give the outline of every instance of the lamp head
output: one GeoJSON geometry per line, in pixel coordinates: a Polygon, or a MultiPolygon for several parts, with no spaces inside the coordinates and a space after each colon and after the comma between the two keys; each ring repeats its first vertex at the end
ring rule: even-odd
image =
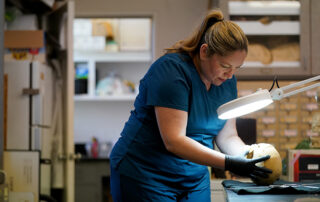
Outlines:
{"type": "Polygon", "coordinates": [[[242,97],[236,99],[222,105],[217,109],[218,117],[220,119],[229,119],[241,116],[258,110],[267,106],[273,102],[273,100],[268,90],[264,89],[265,90],[259,90],[256,92],[252,94],[242,97]]]}
{"type": "Polygon", "coordinates": [[[219,119],[228,119],[238,117],[258,110],[270,104],[275,100],[280,100],[283,98],[287,97],[315,88],[320,87],[320,81],[313,84],[306,86],[305,85],[315,81],[320,80],[320,75],[314,77],[295,83],[286,86],[281,88],[279,87],[277,79],[275,78],[271,87],[270,92],[266,89],[262,90],[258,90],[258,91],[250,95],[245,96],[231,101],[227,103],[220,106],[217,110],[218,115],[219,119]],[[279,88],[272,90],[275,82],[279,88]],[[290,91],[291,88],[295,89],[290,91]]]}

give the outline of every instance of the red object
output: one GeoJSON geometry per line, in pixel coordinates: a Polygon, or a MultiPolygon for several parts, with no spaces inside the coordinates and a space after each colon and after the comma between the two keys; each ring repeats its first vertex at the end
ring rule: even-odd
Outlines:
{"type": "Polygon", "coordinates": [[[33,55],[35,55],[39,54],[39,48],[31,48],[30,50],[29,48],[29,53],[33,55]]]}
{"type": "Polygon", "coordinates": [[[99,153],[98,148],[98,141],[94,138],[93,137],[91,148],[91,155],[93,158],[97,158],[99,153]]]}

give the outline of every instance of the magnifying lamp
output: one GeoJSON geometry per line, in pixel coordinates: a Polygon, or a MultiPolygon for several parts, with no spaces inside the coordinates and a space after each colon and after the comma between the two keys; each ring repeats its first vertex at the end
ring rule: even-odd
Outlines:
{"type": "Polygon", "coordinates": [[[218,117],[220,119],[229,119],[245,115],[263,108],[274,102],[272,100],[280,100],[283,98],[287,97],[318,87],[320,87],[320,83],[316,83],[308,86],[304,86],[309,83],[320,79],[320,75],[311,78],[279,88],[279,87],[271,91],[264,89],[258,89],[258,91],[254,93],[231,101],[222,105],[217,109],[218,117]],[[293,88],[295,90],[287,91],[293,88]]]}

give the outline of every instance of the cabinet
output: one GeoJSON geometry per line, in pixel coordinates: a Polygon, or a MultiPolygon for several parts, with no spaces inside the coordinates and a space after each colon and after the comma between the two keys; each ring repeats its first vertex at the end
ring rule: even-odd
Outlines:
{"type": "Polygon", "coordinates": [[[315,66],[319,60],[315,54],[319,47],[313,45],[316,39],[315,32],[317,28],[316,21],[319,15],[315,10],[319,9],[319,3],[313,0],[275,1],[261,1],[257,0],[247,1],[242,1],[230,0],[228,1],[220,1],[220,7],[227,18],[237,23],[243,29],[249,40],[249,48],[248,55],[243,68],[238,71],[238,78],[250,78],[261,79],[272,78],[277,74],[280,78],[299,79],[311,76],[320,72],[315,66]]]}
{"type": "Polygon", "coordinates": [[[87,202],[91,201],[98,202],[108,202],[112,201],[110,191],[110,165],[108,159],[82,159],[76,162],[75,177],[75,191],[76,189],[75,197],[75,201],[80,202],[87,202]]]}
{"type": "MultiPolygon", "coordinates": [[[[75,51],[74,57],[76,66],[79,64],[84,64],[88,70],[87,92],[81,94],[77,94],[74,98],[76,102],[87,101],[133,101],[137,93],[137,86],[139,81],[142,77],[151,63],[152,59],[151,52],[115,52],[93,51],[89,52],[81,51],[75,51]],[[117,86],[113,89],[102,89],[98,91],[97,87],[100,81],[104,78],[108,77],[111,79],[112,75],[120,79],[121,85],[125,85],[124,80],[132,82],[134,86],[133,90],[129,90],[120,89],[116,90],[117,86]]],[[[108,88],[108,86],[105,86],[101,88],[108,88]]],[[[113,84],[105,84],[106,85],[111,85],[113,84]]],[[[116,81],[109,81],[112,82],[116,82],[116,81]]],[[[114,83],[113,86],[117,84],[114,83]]]]}
{"type": "Polygon", "coordinates": [[[119,17],[115,18],[79,18],[74,20],[74,34],[75,44],[74,59],[76,75],[76,84],[75,88],[76,94],[74,98],[75,104],[75,143],[85,143],[91,141],[91,137],[96,137],[100,143],[109,142],[113,143],[117,140],[133,106],[134,101],[138,91],[139,82],[146,72],[151,64],[153,56],[152,49],[152,17],[140,17],[122,18],[119,17]]]}
{"type": "Polygon", "coordinates": [[[74,59],[76,71],[76,93],[75,102],[86,101],[133,101],[137,93],[139,81],[151,63],[152,59],[151,46],[151,36],[152,32],[151,28],[152,18],[104,18],[102,19],[92,18],[75,19],[75,46],[74,59]],[[82,31],[84,27],[87,31],[82,31]]]}

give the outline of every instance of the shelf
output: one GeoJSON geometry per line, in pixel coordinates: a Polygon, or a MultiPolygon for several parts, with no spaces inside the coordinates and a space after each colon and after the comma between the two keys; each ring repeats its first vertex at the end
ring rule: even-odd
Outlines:
{"type": "Polygon", "coordinates": [[[270,64],[263,64],[260,62],[244,62],[243,68],[247,68],[245,67],[252,68],[299,68],[301,66],[299,61],[293,61],[291,62],[274,62],[270,64]]]}
{"type": "Polygon", "coordinates": [[[247,1],[243,2],[235,1],[230,1],[229,4],[229,14],[232,15],[300,15],[300,2],[296,1],[247,1]]]}
{"type": "Polygon", "coordinates": [[[74,97],[74,101],[134,101],[136,97],[136,95],[134,94],[127,94],[123,95],[118,95],[102,96],[98,96],[80,95],[75,95],[74,97]]]}
{"type": "Polygon", "coordinates": [[[93,61],[98,62],[151,62],[152,58],[151,52],[115,52],[95,51],[75,51],[74,54],[74,61],[77,62],[93,61]]]}
{"type": "Polygon", "coordinates": [[[263,24],[257,21],[235,21],[243,30],[246,35],[299,35],[300,33],[300,23],[295,21],[274,21],[269,24],[263,24]]]}
{"type": "Polygon", "coordinates": [[[6,5],[12,5],[19,9],[22,13],[27,14],[38,14],[40,15],[48,13],[53,11],[53,8],[54,0],[7,0],[6,3],[6,5]]]}

